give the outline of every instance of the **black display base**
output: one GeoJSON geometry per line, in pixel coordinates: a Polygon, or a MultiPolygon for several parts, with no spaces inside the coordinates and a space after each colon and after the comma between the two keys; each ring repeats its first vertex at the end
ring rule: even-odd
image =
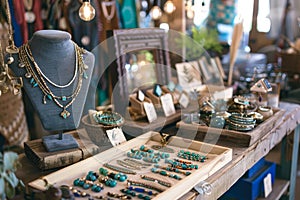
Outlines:
{"type": "Polygon", "coordinates": [[[73,136],[68,134],[64,134],[60,133],[60,134],[45,136],[42,139],[43,143],[45,147],[48,152],[52,152],[64,150],[76,148],[79,146],[77,142],[73,137],[73,136]]]}

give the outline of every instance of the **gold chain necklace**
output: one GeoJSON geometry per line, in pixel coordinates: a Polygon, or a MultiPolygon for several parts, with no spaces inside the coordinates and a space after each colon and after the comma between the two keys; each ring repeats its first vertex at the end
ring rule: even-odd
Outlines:
{"type": "MultiPolygon", "coordinates": [[[[76,49],[75,53],[77,54],[78,60],[78,67],[79,75],[77,85],[73,93],[67,96],[57,96],[51,91],[43,77],[37,68],[34,69],[30,61],[34,59],[31,52],[28,44],[26,43],[20,47],[19,56],[20,61],[21,61],[19,65],[20,69],[25,67],[27,72],[25,73],[25,77],[30,80],[29,81],[33,88],[34,87],[39,87],[44,95],[43,98],[43,103],[46,104],[46,99],[53,101],[58,106],[63,109],[60,115],[64,119],[68,118],[71,114],[67,109],[68,107],[72,105],[79,93],[82,86],[82,78],[88,79],[85,71],[87,66],[84,64],[82,54],[86,52],[85,51],[84,49],[80,48],[75,44],[76,46],[75,50],[76,49]],[[59,101],[65,102],[69,99],[72,99],[65,105],[64,105],[59,101]]],[[[33,66],[35,66],[34,63],[33,66]]]]}

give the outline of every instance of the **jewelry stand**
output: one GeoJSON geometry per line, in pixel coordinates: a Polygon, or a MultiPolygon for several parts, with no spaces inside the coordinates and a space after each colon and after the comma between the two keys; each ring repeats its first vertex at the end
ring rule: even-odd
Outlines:
{"type": "Polygon", "coordinates": [[[79,145],[72,135],[60,133],[54,135],[44,136],[42,139],[44,145],[48,152],[52,152],[64,150],[69,149],[78,148],[79,145]]]}

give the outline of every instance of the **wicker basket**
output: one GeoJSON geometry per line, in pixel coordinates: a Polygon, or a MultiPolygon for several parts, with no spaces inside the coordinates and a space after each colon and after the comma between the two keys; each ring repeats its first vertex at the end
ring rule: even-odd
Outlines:
{"type": "Polygon", "coordinates": [[[24,110],[24,105],[22,100],[21,95],[15,95],[10,92],[1,95],[0,98],[0,133],[4,136],[6,140],[8,145],[12,145],[21,146],[23,147],[23,143],[27,141],[29,136],[29,134],[25,115],[24,110]]]}
{"type": "Polygon", "coordinates": [[[117,126],[107,126],[100,124],[93,124],[91,123],[89,115],[84,115],[86,116],[82,117],[81,123],[81,127],[85,129],[91,141],[95,143],[96,145],[101,146],[105,146],[110,144],[109,138],[108,137],[106,133],[106,131],[114,128],[120,127],[124,124],[123,123],[117,126]]]}

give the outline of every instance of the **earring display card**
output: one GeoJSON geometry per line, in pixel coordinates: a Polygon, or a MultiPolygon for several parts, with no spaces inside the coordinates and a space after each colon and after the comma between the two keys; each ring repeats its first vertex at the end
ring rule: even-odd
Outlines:
{"type": "Polygon", "coordinates": [[[149,123],[151,123],[157,119],[157,116],[156,111],[153,104],[152,103],[144,102],[144,107],[149,123]]]}
{"type": "Polygon", "coordinates": [[[126,140],[126,139],[121,128],[114,128],[106,131],[108,137],[110,141],[113,146],[117,146],[127,141],[126,140]]]}
{"type": "Polygon", "coordinates": [[[138,90],[137,95],[137,99],[142,102],[144,101],[145,97],[144,93],[140,90],[138,90]]]}
{"type": "MultiPolygon", "coordinates": [[[[160,168],[153,168],[155,165],[148,162],[143,159],[139,160],[134,160],[134,162],[144,164],[142,168],[137,168],[137,165],[134,165],[135,169],[131,169],[137,174],[127,174],[127,181],[122,182],[118,181],[115,187],[104,186],[105,192],[96,193],[89,189],[83,191],[93,196],[106,196],[107,192],[120,194],[120,190],[128,187],[127,182],[134,182],[147,183],[147,185],[153,186],[152,189],[147,189],[154,191],[158,195],[152,195],[151,199],[157,200],[174,199],[178,199],[200,182],[203,181],[216,172],[232,160],[232,149],[230,148],[220,146],[187,139],[183,140],[181,137],[173,136],[168,140],[167,148],[174,150],[168,154],[168,160],[181,159],[176,155],[180,152],[184,151],[205,156],[207,158],[204,162],[187,160],[192,162],[194,168],[189,170],[190,174],[179,174],[175,177],[182,177],[176,179],[172,176],[174,172],[163,173],[162,171],[167,172],[160,168]],[[158,180],[170,183],[171,187],[160,185],[161,181],[146,181],[141,178],[146,176],[149,177],[154,177],[158,180]],[[160,189],[160,191],[153,190],[153,188],[160,189]],[[197,164],[198,169],[194,169],[197,164]]],[[[142,146],[145,149],[151,149],[156,153],[162,154],[163,153],[153,147],[161,146],[161,135],[157,132],[148,132],[142,135],[94,156],[66,168],[60,170],[29,183],[29,188],[40,190],[45,190],[46,188],[44,180],[47,180],[49,184],[58,186],[63,185],[68,185],[72,186],[76,189],[82,191],[82,187],[73,185],[74,180],[81,177],[85,177],[89,171],[92,171],[98,173],[101,167],[105,168],[108,166],[121,166],[117,163],[131,159],[128,155],[135,149],[141,149],[142,146]]],[[[161,167],[167,166],[165,159],[161,159],[156,163],[161,167]]],[[[132,197],[132,199],[139,199],[137,195],[136,197],[132,197]]],[[[94,183],[100,183],[97,179],[94,183]]]]}
{"type": "Polygon", "coordinates": [[[187,95],[183,93],[182,93],[179,100],[180,105],[184,108],[188,108],[187,107],[189,104],[189,99],[187,95]]]}
{"type": "Polygon", "coordinates": [[[174,104],[172,97],[173,96],[169,93],[166,94],[162,96],[161,97],[161,102],[164,113],[166,117],[170,116],[176,113],[175,107],[174,104]]]}

